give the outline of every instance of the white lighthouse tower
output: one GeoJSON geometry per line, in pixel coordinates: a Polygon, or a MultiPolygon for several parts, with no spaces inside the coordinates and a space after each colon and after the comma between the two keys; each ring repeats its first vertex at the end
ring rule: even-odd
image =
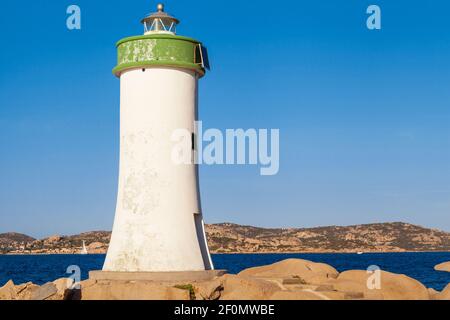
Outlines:
{"type": "MultiPolygon", "coordinates": [[[[206,52],[199,41],[176,35],[175,30],[180,21],[164,12],[164,6],[159,4],[156,12],[149,15],[142,20],[145,31],[144,35],[126,38],[118,41],[118,63],[113,72],[120,80],[120,162],[117,204],[111,241],[102,273],[139,272],[144,273],[155,272],[205,271],[213,268],[206,241],[199,194],[197,164],[181,164],[173,163],[171,156],[174,143],[171,138],[174,131],[179,129],[190,130],[194,141],[194,122],[196,118],[198,81],[205,73],[207,66],[206,52]]],[[[194,142],[192,142],[192,154],[194,151],[194,142]]]]}

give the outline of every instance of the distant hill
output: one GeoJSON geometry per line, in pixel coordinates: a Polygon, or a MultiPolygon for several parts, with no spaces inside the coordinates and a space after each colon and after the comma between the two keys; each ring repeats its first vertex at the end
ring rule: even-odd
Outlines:
{"type": "Polygon", "coordinates": [[[13,245],[23,243],[27,243],[35,240],[35,239],[27,235],[18,233],[10,232],[8,233],[4,233],[0,234],[0,246],[3,245],[7,246],[9,245],[13,245]]]}
{"type": "Polygon", "coordinates": [[[426,251],[450,251],[450,233],[400,222],[393,223],[382,223],[347,226],[334,226],[310,228],[303,228],[271,229],[225,223],[207,226],[210,250],[223,253],[230,252],[356,252],[360,251],[369,252],[426,251]]]}
{"type": "MultiPolygon", "coordinates": [[[[216,253],[258,253],[281,252],[386,252],[417,251],[450,251],[450,233],[401,222],[382,223],[346,226],[334,226],[310,228],[264,228],[225,223],[206,225],[206,231],[211,252],[216,253]]],[[[105,253],[109,243],[111,233],[107,231],[94,231],[70,236],[53,236],[39,240],[22,234],[14,233],[0,234],[0,253],[28,254],[33,253],[79,253],[84,240],[88,248],[88,253],[105,253]]]]}

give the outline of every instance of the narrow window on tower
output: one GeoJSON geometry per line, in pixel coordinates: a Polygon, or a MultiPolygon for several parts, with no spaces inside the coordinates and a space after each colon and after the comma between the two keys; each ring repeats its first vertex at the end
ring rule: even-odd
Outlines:
{"type": "Polygon", "coordinates": [[[195,133],[192,133],[191,136],[191,150],[192,148],[191,157],[191,163],[194,164],[195,164],[196,152],[196,140],[195,133]]]}

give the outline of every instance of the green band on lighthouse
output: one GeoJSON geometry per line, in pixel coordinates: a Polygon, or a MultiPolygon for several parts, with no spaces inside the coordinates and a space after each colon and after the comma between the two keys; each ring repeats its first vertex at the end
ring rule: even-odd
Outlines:
{"type": "Polygon", "coordinates": [[[118,65],[113,69],[113,73],[118,77],[125,70],[129,69],[160,66],[183,68],[194,71],[199,74],[200,78],[206,72],[202,65],[202,58],[200,53],[201,45],[199,41],[186,37],[164,34],[155,34],[153,35],[147,35],[131,37],[120,40],[117,44],[118,54],[118,65]]]}

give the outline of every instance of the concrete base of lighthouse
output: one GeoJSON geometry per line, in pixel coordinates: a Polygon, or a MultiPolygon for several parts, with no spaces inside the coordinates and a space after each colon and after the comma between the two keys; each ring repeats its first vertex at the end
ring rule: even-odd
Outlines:
{"type": "Polygon", "coordinates": [[[203,271],[187,271],[165,272],[126,272],[104,271],[89,271],[89,279],[100,281],[104,280],[111,281],[142,281],[165,282],[172,282],[189,281],[193,282],[198,281],[207,281],[223,275],[228,272],[225,270],[207,270],[203,271]]]}

